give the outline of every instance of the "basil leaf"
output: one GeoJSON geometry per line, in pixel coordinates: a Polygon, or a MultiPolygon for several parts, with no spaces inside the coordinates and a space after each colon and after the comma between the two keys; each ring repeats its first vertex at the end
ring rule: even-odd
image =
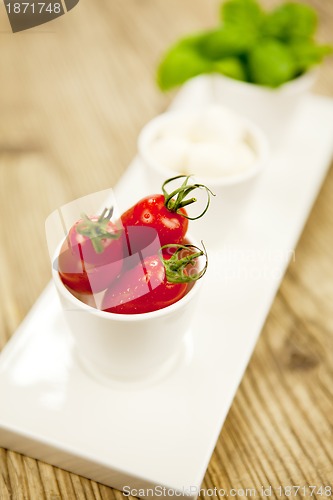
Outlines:
{"type": "Polygon", "coordinates": [[[308,5],[297,3],[289,2],[280,6],[271,13],[267,15],[262,28],[264,35],[275,37],[283,41],[287,41],[291,38],[296,37],[312,37],[316,29],[318,21],[316,11],[308,5]]]}
{"type": "Polygon", "coordinates": [[[201,57],[193,48],[184,46],[175,46],[166,53],[158,68],[157,75],[157,81],[160,88],[165,91],[184,83],[189,79],[201,74],[209,72],[212,70],[212,63],[201,57]]]}
{"type": "Polygon", "coordinates": [[[244,65],[239,58],[226,58],[215,62],[214,67],[214,72],[220,73],[228,77],[238,80],[242,81],[246,81],[247,79],[246,71],[244,65]]]}
{"type": "Polygon", "coordinates": [[[230,57],[244,55],[255,45],[258,37],[256,31],[252,29],[242,30],[236,26],[223,26],[215,30],[208,32],[205,37],[201,40],[199,49],[203,57],[213,60],[218,60],[225,57],[230,57]]]}
{"type": "Polygon", "coordinates": [[[292,55],[294,56],[295,64],[299,73],[302,73],[308,70],[312,67],[322,62],[323,58],[331,53],[332,53],[332,47],[325,45],[318,45],[312,40],[304,39],[300,38],[291,40],[289,45],[292,55]]]}
{"type": "Polygon", "coordinates": [[[247,27],[254,28],[259,28],[262,22],[264,15],[264,13],[259,3],[255,0],[228,0],[221,5],[220,13],[223,24],[233,26],[237,26],[243,29],[247,27]]]}
{"type": "Polygon", "coordinates": [[[271,39],[273,40],[262,40],[251,52],[248,59],[250,78],[255,83],[272,87],[276,87],[292,79],[296,76],[297,71],[294,59],[289,48],[281,42],[271,39]]]}

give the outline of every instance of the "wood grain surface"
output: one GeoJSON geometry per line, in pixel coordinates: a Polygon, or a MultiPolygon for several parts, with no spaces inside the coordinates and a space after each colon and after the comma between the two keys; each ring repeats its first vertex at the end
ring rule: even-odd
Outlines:
{"type": "MultiPolygon", "coordinates": [[[[114,185],[136,153],[136,138],[143,124],[166,108],[172,97],[160,94],[154,83],[154,71],[161,52],[179,35],[213,25],[216,19],[218,2],[213,0],[82,0],[75,9],[58,20],[30,31],[12,34],[1,3],[0,10],[1,68],[0,117],[0,196],[1,232],[0,261],[0,348],[7,342],[50,278],[49,261],[44,236],[44,219],[54,208],[77,197],[114,185]]],[[[245,489],[273,486],[333,485],[333,273],[332,260],[333,234],[333,172],[326,180],[296,251],[296,261],[290,265],[219,439],[202,486],[241,490],[234,498],[243,498],[245,489]]],[[[0,450],[0,500],[16,499],[51,500],[66,499],[93,500],[123,498],[122,493],[8,450],[0,450]]],[[[307,0],[320,12],[320,40],[329,41],[333,31],[333,0],[307,0]]],[[[321,68],[317,92],[333,97],[333,64],[331,58],[321,68]]],[[[284,498],[273,492],[270,498],[284,498]]],[[[279,2],[266,1],[271,5],[279,2]]]]}

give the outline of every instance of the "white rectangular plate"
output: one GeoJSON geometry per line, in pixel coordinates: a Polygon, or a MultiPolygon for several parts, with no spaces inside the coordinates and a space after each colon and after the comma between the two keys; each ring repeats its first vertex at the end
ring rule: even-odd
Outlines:
{"type": "MultiPolygon", "coordinates": [[[[126,485],[136,488],[158,485],[179,490],[192,488],[190,496],[195,497],[195,489],[200,486],[220,431],[294,248],[328,169],[333,149],[333,102],[328,98],[309,97],[302,107],[284,144],[274,154],[260,180],[245,216],[229,234],[223,245],[210,251],[209,271],[206,276],[194,329],[181,357],[171,373],[162,379],[138,384],[102,384],[88,376],[77,361],[53,285],[49,285],[0,356],[0,445],[20,452],[120,489],[126,485]]],[[[141,165],[135,160],[115,189],[123,209],[147,191],[141,165]]],[[[184,104],[190,96],[183,93],[184,104]]],[[[182,98],[178,98],[177,106],[182,106],[182,98]]]]}

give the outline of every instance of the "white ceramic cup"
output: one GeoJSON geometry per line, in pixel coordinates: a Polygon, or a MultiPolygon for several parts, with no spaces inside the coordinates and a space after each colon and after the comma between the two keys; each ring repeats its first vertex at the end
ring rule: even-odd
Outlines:
{"type": "MultiPolygon", "coordinates": [[[[209,187],[216,196],[211,196],[210,206],[203,218],[191,222],[191,232],[195,238],[199,240],[203,239],[208,246],[216,245],[220,243],[231,229],[235,227],[253,193],[257,178],[265,167],[269,158],[269,145],[265,135],[258,126],[246,118],[239,116],[239,120],[246,131],[247,139],[256,155],[256,160],[254,164],[244,171],[219,177],[206,177],[193,171],[193,182],[198,182],[209,187]]],[[[152,191],[160,191],[164,181],[181,173],[160,164],[150,153],[150,145],[160,134],[165,124],[169,126],[174,122],[179,127],[182,117],[195,116],[203,112],[203,108],[191,110],[180,110],[168,112],[160,115],[148,123],[142,130],[138,139],[138,148],[140,157],[145,169],[148,183],[152,191]]],[[[198,198],[200,206],[204,206],[204,201],[206,194],[204,190],[196,190],[192,195],[198,198]]]]}
{"type": "Polygon", "coordinates": [[[136,381],[156,376],[160,373],[164,373],[181,352],[185,335],[189,333],[196,310],[196,302],[203,278],[197,281],[186,295],[177,302],[163,309],[147,313],[128,315],[105,312],[85,304],[72,295],[70,291],[63,285],[57,270],[52,268],[53,279],[62,305],[65,318],[75,342],[78,354],[88,371],[99,379],[114,381],[136,381]]]}
{"type": "Polygon", "coordinates": [[[210,76],[211,94],[212,101],[219,104],[228,106],[237,112],[242,114],[260,126],[267,135],[272,146],[277,147],[286,133],[296,114],[297,110],[303,99],[311,90],[317,77],[317,70],[312,70],[299,77],[276,88],[271,88],[250,83],[243,82],[220,75],[214,74],[210,76]]]}

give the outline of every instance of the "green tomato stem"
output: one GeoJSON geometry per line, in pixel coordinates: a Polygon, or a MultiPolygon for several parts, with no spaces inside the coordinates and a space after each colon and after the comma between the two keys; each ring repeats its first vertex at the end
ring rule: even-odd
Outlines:
{"type": "Polygon", "coordinates": [[[117,233],[111,233],[107,231],[107,227],[112,217],[114,209],[113,206],[109,208],[105,208],[102,213],[99,217],[97,221],[91,220],[85,213],[81,214],[82,222],[79,223],[76,228],[77,233],[87,237],[90,239],[94,249],[97,254],[103,253],[104,249],[103,245],[102,240],[107,239],[118,239],[121,235],[117,233]]]}
{"type": "Polygon", "coordinates": [[[187,184],[192,175],[179,175],[165,181],[162,186],[162,190],[165,198],[165,205],[167,209],[180,215],[190,220],[195,220],[201,218],[207,211],[209,207],[210,203],[210,197],[215,195],[208,187],[202,184],[194,183],[196,184],[187,184]],[[189,199],[185,198],[196,189],[205,189],[207,196],[207,203],[204,210],[199,215],[195,217],[191,217],[181,211],[181,207],[182,208],[196,202],[197,198],[193,197],[189,199]],[[167,192],[165,188],[167,184],[178,179],[185,179],[181,186],[170,193],[167,192]]]}
{"type": "Polygon", "coordinates": [[[196,281],[204,275],[208,266],[208,258],[206,250],[202,241],[204,251],[194,245],[188,244],[184,245],[172,244],[165,245],[161,247],[159,256],[165,268],[167,281],[171,283],[188,283],[196,281]],[[201,256],[205,256],[205,265],[202,270],[197,273],[188,273],[187,271],[189,267],[193,268],[196,264],[196,260],[201,256]],[[169,248],[174,248],[176,249],[173,255],[168,259],[163,259],[163,251],[169,248]],[[182,250],[188,250],[190,249],[194,249],[198,251],[181,258],[177,257],[182,250]]]}

